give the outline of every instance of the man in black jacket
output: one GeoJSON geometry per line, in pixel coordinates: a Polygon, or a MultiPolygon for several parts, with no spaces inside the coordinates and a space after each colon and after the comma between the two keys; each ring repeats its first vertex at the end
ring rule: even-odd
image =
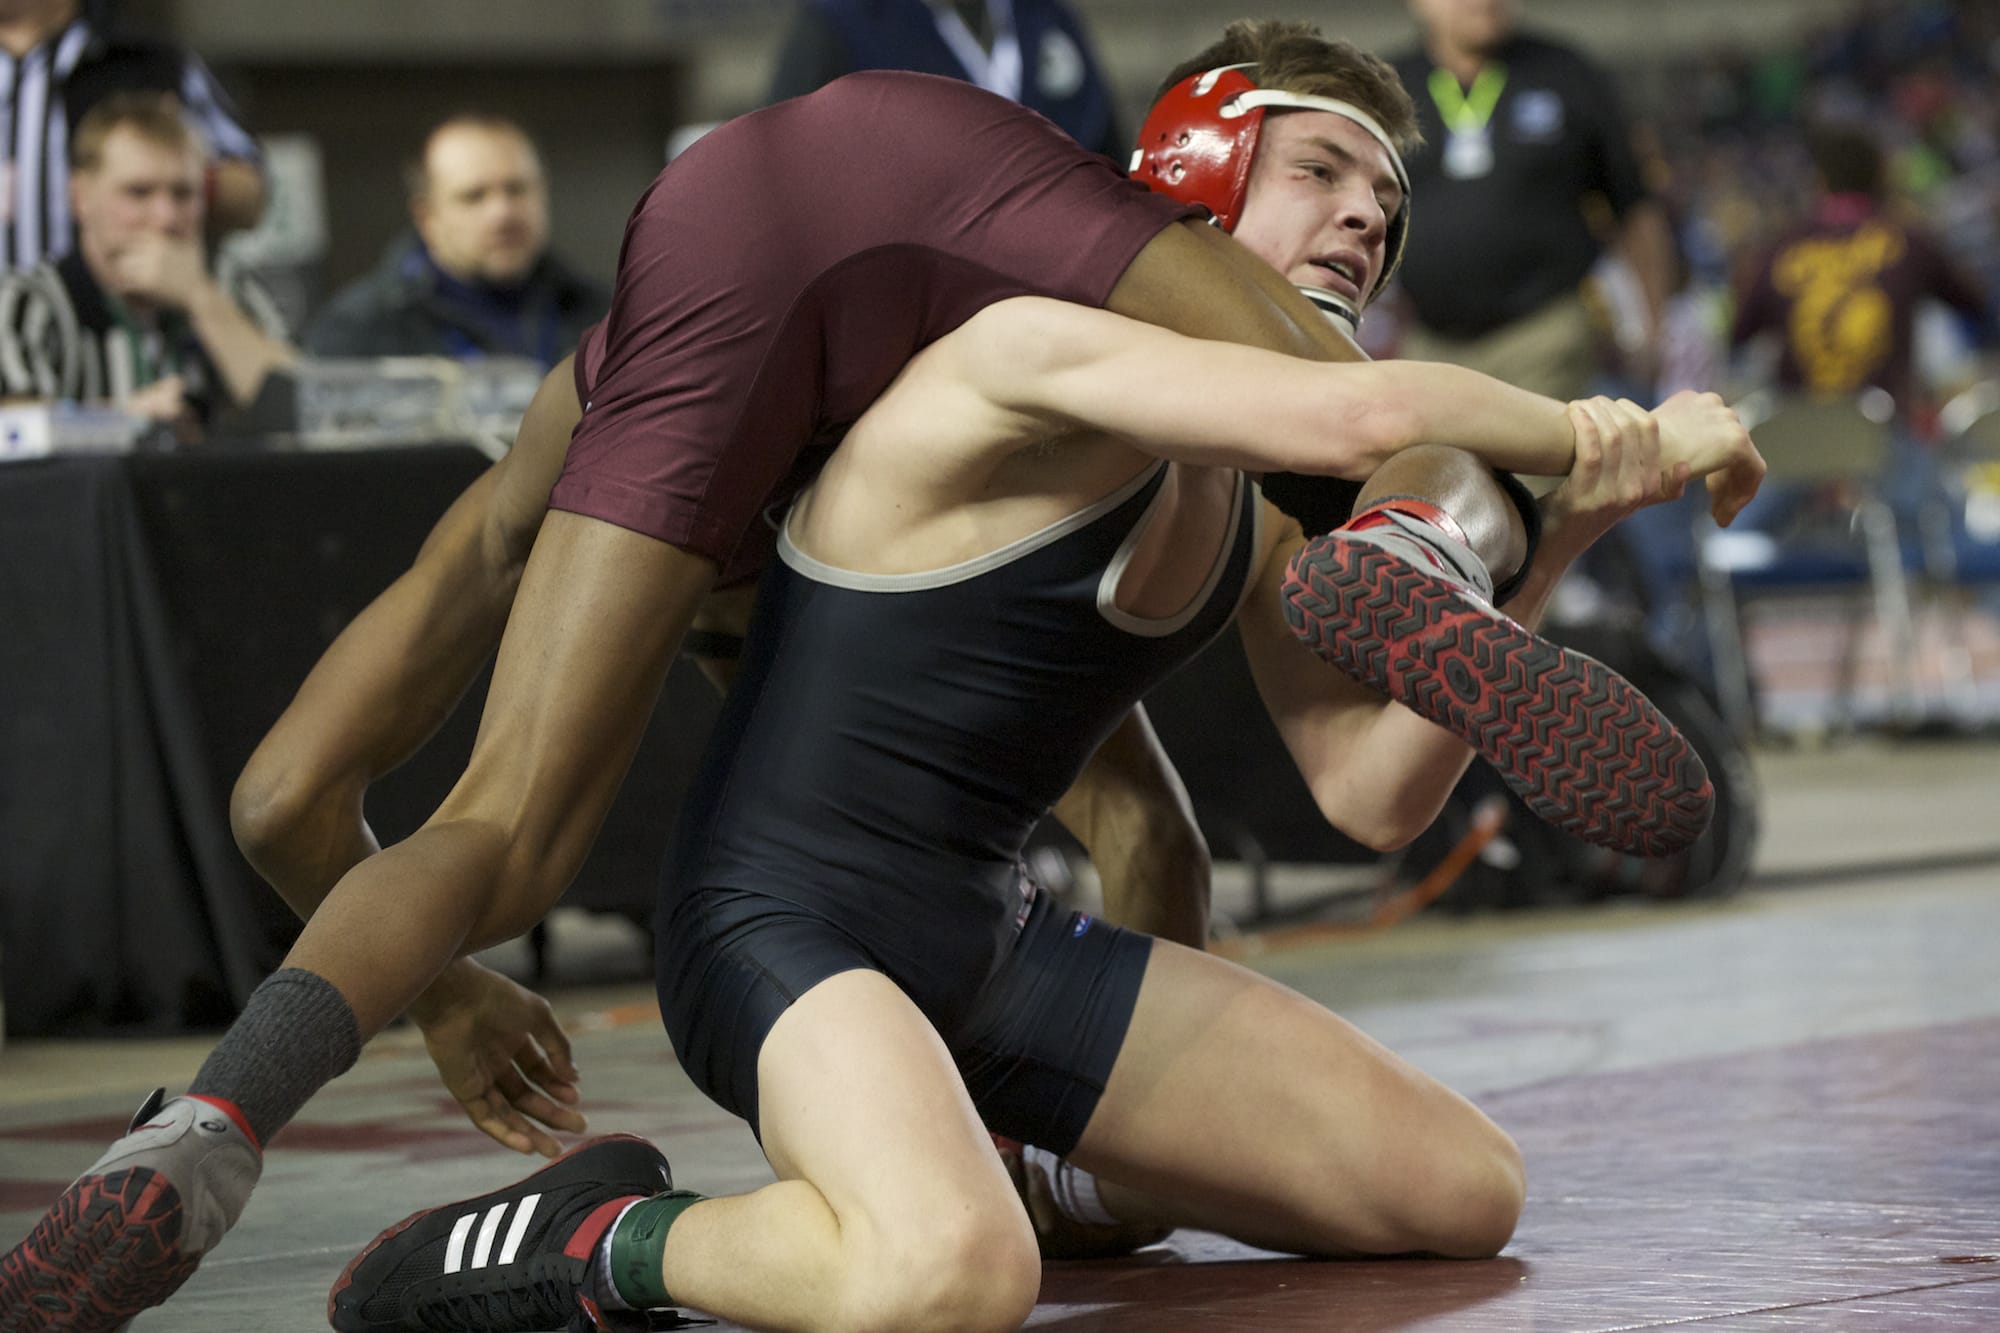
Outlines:
{"type": "Polygon", "coordinates": [[[433,128],[408,175],[413,232],[397,239],[376,270],[339,292],[308,328],[305,349],[321,356],[439,355],[460,358],[499,355],[526,357],[549,367],[573,349],[582,332],[608,310],[608,295],[597,284],[572,270],[550,252],[546,180],[535,147],[518,124],[492,116],[456,115],[433,128]]]}

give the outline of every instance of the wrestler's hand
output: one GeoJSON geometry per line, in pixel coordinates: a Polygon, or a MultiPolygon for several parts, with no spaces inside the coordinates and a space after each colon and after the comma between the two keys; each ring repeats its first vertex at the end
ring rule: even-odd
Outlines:
{"type": "Polygon", "coordinates": [[[1667,463],[1662,457],[1661,428],[1655,416],[1630,401],[1600,397],[1569,403],[1568,413],[1576,444],[1572,469],[1562,485],[1542,500],[1544,524],[1542,550],[1550,559],[1569,562],[1626,516],[1647,505],[1680,496],[1690,475],[1686,462],[1667,463]]]}
{"type": "Polygon", "coordinates": [[[1686,464],[1689,476],[1706,478],[1714,519],[1725,527],[1754,496],[1765,474],[1765,464],[1735,412],[1717,394],[1683,391],[1672,396],[1652,413],[1659,424],[1662,465],[1686,464]]]}
{"type": "Polygon", "coordinates": [[[583,1114],[573,1108],[580,1098],[569,1042],[545,999],[506,977],[464,958],[411,1011],[446,1087],[481,1131],[510,1149],[554,1158],[564,1148],[545,1128],[580,1134],[588,1128],[583,1114]]]}

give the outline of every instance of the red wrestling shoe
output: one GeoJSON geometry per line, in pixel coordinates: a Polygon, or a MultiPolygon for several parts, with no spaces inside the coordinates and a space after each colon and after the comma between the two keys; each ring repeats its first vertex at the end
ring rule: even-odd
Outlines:
{"type": "Polygon", "coordinates": [[[0,1333],[112,1333],[144,1309],[160,1304],[181,1286],[239,1216],[260,1173],[262,1153],[246,1129],[216,1103],[189,1096],[167,1101],[157,1089],[134,1117],[129,1132],[67,1188],[26,1238],[0,1259],[0,1333]]]}
{"type": "Polygon", "coordinates": [[[1442,567],[1428,570],[1360,534],[1338,529],[1307,543],[1286,572],[1284,613],[1293,632],[1327,662],[1467,741],[1541,818],[1589,842],[1633,855],[1666,856],[1687,847],[1706,828],[1713,810],[1713,789],[1703,764],[1677,728],[1638,689],[1602,663],[1549,642],[1495,609],[1442,567]]]}

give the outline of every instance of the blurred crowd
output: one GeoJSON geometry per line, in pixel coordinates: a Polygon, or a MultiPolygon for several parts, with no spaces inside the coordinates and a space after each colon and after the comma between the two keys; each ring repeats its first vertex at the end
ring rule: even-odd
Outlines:
{"type": "MultiPolygon", "coordinates": [[[[1627,117],[1646,186],[1671,226],[1675,264],[1663,309],[1656,276],[1609,244],[1590,292],[1602,356],[1596,386],[1651,400],[1683,387],[1737,390],[1772,376],[1771,350],[1731,348],[1730,331],[1740,297],[1781,237],[1813,213],[1820,190],[1804,129],[1825,122],[1864,126],[1888,155],[1884,209],[1931,232],[1990,302],[2000,277],[2000,0],[1858,0],[1846,17],[1764,50],[1718,47],[1640,66],[1602,67],[1627,117]]],[[[307,301],[280,302],[292,327],[276,327],[254,281],[222,264],[213,275],[262,334],[308,356],[433,355],[553,362],[606,307],[602,256],[555,256],[544,167],[527,129],[505,118],[505,107],[411,129],[408,229],[385,240],[379,267],[365,275],[340,274],[307,301]]],[[[903,6],[808,0],[773,38],[769,98],[799,94],[851,68],[894,66],[957,75],[1039,108],[1092,147],[1119,156],[1133,129],[1121,121],[1137,99],[1109,88],[1080,10],[1059,0],[947,0],[903,6]]],[[[123,362],[178,369],[186,393],[166,396],[189,439],[186,402],[210,411],[192,385],[232,383],[201,348],[190,295],[175,304],[105,269],[90,281],[87,246],[62,269],[71,219],[54,121],[42,166],[18,161],[11,169],[15,189],[38,180],[50,203],[44,239],[14,244],[8,266],[24,275],[46,260],[40,280],[0,292],[0,334],[22,348],[0,360],[14,396],[120,383],[123,362]],[[61,278],[84,326],[96,318],[107,346],[136,327],[124,306],[174,317],[141,325],[143,355],[111,356],[96,343],[58,344],[50,330],[66,327],[61,278]]],[[[73,126],[108,93],[150,89],[183,102],[201,141],[187,168],[200,187],[193,209],[124,224],[215,240],[255,218],[263,190],[256,147],[197,57],[168,43],[115,39],[114,4],[101,0],[0,0],[0,22],[23,86],[44,79],[73,126]]],[[[1927,306],[1915,333],[1915,391],[1898,413],[1923,435],[1944,398],[1982,373],[1978,350],[1993,322],[1927,306]]],[[[1386,301],[1361,332],[1376,354],[1433,353],[1409,299],[1386,301]]],[[[1412,0],[1414,37],[1448,4],[1412,0]]],[[[1417,200],[1419,242],[1449,214],[1417,200]]],[[[1511,7],[1527,33],[1537,32],[1533,4],[1511,7]]],[[[260,364],[282,368],[287,354],[265,346],[260,364]]],[[[1411,88],[1422,108],[1437,94],[1411,88]]]]}
{"type": "MultiPolygon", "coordinates": [[[[1751,279],[1746,270],[1811,209],[1817,184],[1803,126],[1834,120],[1868,127],[1885,150],[1890,211],[1928,227],[1992,299],[2000,280],[2000,0],[1867,0],[1845,21],[1805,33],[1795,44],[1758,52],[1719,47],[1659,67],[1645,84],[1640,136],[1652,149],[1653,187],[1669,206],[1686,265],[1689,294],[1718,359],[1730,323],[1732,294],[1751,279]]],[[[1933,308],[1918,331],[1920,398],[1906,407],[1920,421],[1977,370],[1973,331],[1933,308]]],[[[1755,377],[1755,366],[1728,371],[1717,359],[1711,372],[1718,387],[1755,377]]]]}

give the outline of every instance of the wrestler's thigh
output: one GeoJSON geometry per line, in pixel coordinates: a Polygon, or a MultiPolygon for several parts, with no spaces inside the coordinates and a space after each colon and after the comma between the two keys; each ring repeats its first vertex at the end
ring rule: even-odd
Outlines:
{"type": "Polygon", "coordinates": [[[859,1227],[870,1237],[894,1237],[914,1229],[966,1224],[999,1229],[1032,1250],[1033,1236],[1022,1206],[941,1038],[911,1000],[880,972],[856,969],[830,976],[799,997],[773,1025],[758,1055],[759,1133],[767,1156],[780,1179],[805,1179],[822,1194],[844,1228],[859,1227]]]}
{"type": "Polygon", "coordinates": [[[685,649],[718,691],[725,694],[733,685],[740,667],[740,654],[754,607],[758,585],[755,581],[713,589],[696,612],[685,649]]]}
{"type": "Polygon", "coordinates": [[[1207,223],[1185,221],[1163,229],[1139,252],[1111,291],[1105,307],[1118,314],[1174,330],[1191,337],[1234,342],[1314,359],[1344,361],[1366,359],[1352,340],[1301,296],[1274,268],[1207,223]]]}
{"type": "Polygon", "coordinates": [[[1186,1203],[1188,1220],[1274,1247],[1306,1253],[1487,1252],[1504,1243],[1519,1205],[1518,1157],[1510,1140],[1469,1102],[1320,1005],[1239,965],[1170,944],[1157,943],[1126,1038],[1099,1105],[1073,1157],[1093,1172],[1164,1200],[1186,1203]]]}

